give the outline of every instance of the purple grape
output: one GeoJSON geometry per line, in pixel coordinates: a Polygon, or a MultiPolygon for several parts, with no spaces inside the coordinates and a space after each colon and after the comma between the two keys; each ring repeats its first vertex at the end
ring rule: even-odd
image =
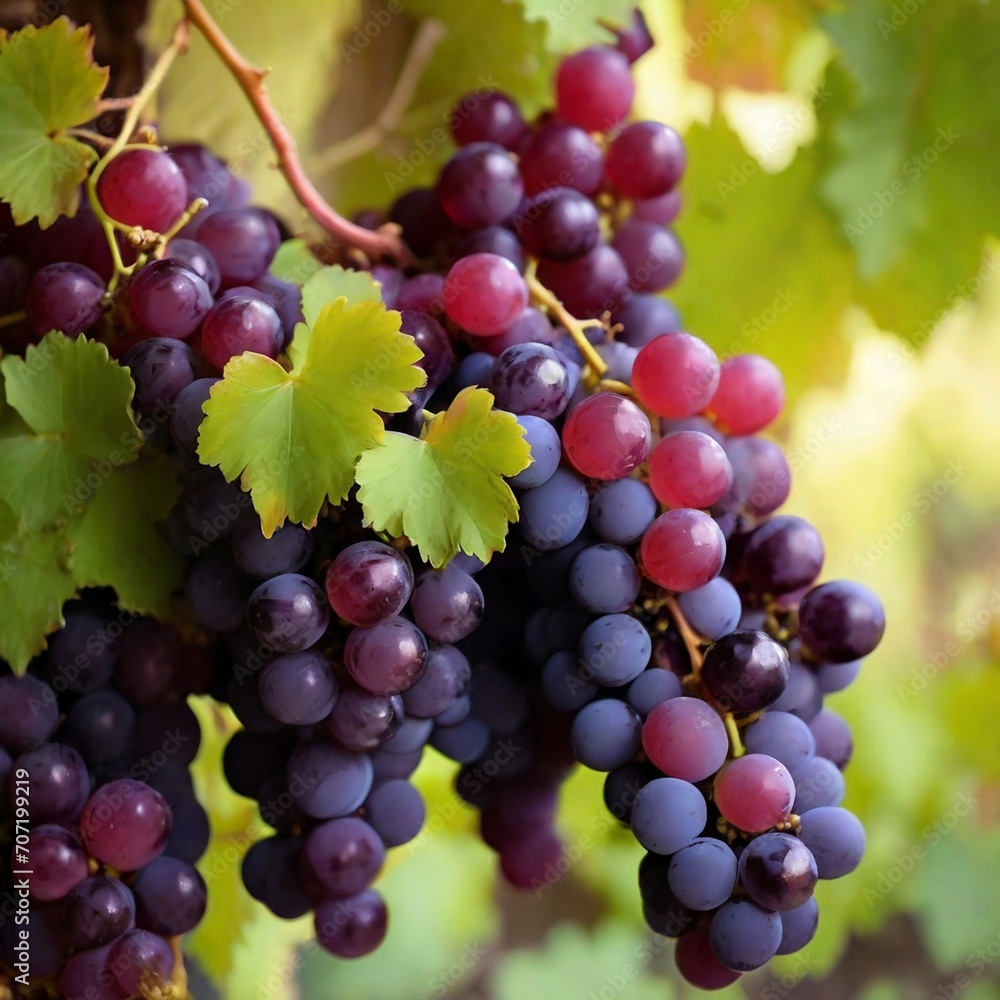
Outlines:
{"type": "Polygon", "coordinates": [[[77,949],[92,948],[109,943],[135,926],[135,902],[133,894],[125,884],[116,878],[100,875],[83,879],[68,893],[62,907],[63,921],[70,943],[77,949]]]}
{"type": "Polygon", "coordinates": [[[470,93],[461,98],[449,113],[448,124],[456,143],[461,146],[479,142],[493,143],[511,149],[524,130],[525,124],[519,108],[513,98],[500,91],[489,91],[485,93],[470,93]]]}
{"type": "Polygon", "coordinates": [[[749,535],[743,554],[743,565],[752,588],[757,595],[789,593],[807,587],[815,581],[823,567],[824,547],[819,534],[813,526],[803,519],[795,516],[779,515],[760,525],[749,535]]]}
{"type": "Polygon", "coordinates": [[[619,253],[609,245],[599,244],[587,254],[577,259],[566,262],[543,260],[538,269],[538,278],[564,305],[575,316],[581,318],[598,317],[605,312],[617,312],[630,293],[628,268],[619,253]]]}
{"type": "Polygon", "coordinates": [[[427,570],[417,579],[410,601],[410,606],[416,624],[427,637],[441,643],[455,643],[469,635],[481,621],[484,611],[484,600],[482,590],[473,578],[456,567],[450,565],[441,570],[427,570]]]}
{"type": "Polygon", "coordinates": [[[612,315],[613,324],[621,324],[623,330],[616,336],[624,343],[635,348],[641,348],[661,334],[682,331],[681,318],[675,307],[668,301],[658,296],[641,293],[637,293],[628,297],[624,303],[612,315]]]}
{"type": "Polygon", "coordinates": [[[212,293],[208,285],[201,277],[179,260],[170,257],[151,261],[136,273],[128,289],[128,297],[133,316],[145,331],[154,336],[183,339],[194,333],[212,305],[212,293]]]}
{"type": "Polygon", "coordinates": [[[478,253],[487,253],[503,257],[512,263],[522,275],[525,270],[526,262],[521,243],[516,235],[509,229],[499,226],[489,226],[466,233],[455,245],[454,254],[458,258],[478,253]]]}
{"type": "Polygon", "coordinates": [[[562,548],[570,543],[579,535],[587,521],[589,505],[587,488],[583,480],[573,472],[560,467],[546,482],[539,486],[525,491],[520,496],[520,517],[518,528],[525,540],[536,549],[543,552],[562,548]]]}
{"type": "Polygon", "coordinates": [[[60,714],[55,692],[43,681],[30,675],[18,676],[9,675],[0,677],[0,743],[14,754],[20,753],[47,740],[58,727],[60,714]]]}
{"type": "Polygon", "coordinates": [[[80,698],[73,706],[68,714],[66,722],[66,735],[92,767],[107,764],[121,757],[126,753],[131,739],[135,713],[126,699],[114,691],[107,690],[90,693],[80,698]]]}
{"type": "Polygon", "coordinates": [[[198,361],[189,347],[183,342],[174,338],[154,337],[142,341],[130,348],[122,358],[122,364],[128,368],[135,383],[134,407],[146,416],[160,410],[170,411],[177,396],[198,377],[198,361]]]}
{"type": "Polygon", "coordinates": [[[227,632],[238,628],[245,620],[246,605],[250,584],[233,559],[228,549],[211,549],[195,563],[189,574],[187,584],[187,594],[196,622],[216,632],[227,632]]]}
{"type": "Polygon", "coordinates": [[[207,903],[207,889],[203,877],[190,865],[174,857],[162,856],[141,870],[132,885],[136,906],[136,921],[139,927],[157,934],[170,937],[186,933],[194,928],[204,916],[207,903]]]}
{"type": "Polygon", "coordinates": [[[87,799],[90,789],[90,780],[86,764],[78,752],[69,746],[56,743],[44,743],[26,751],[15,760],[9,781],[12,794],[16,775],[20,770],[27,773],[26,801],[30,820],[34,824],[52,823],[67,825],[76,820],[87,799]]]}
{"type": "Polygon", "coordinates": [[[380,838],[373,828],[359,818],[349,817],[329,821],[316,826],[305,839],[304,856],[312,873],[327,892],[338,897],[349,896],[366,888],[378,873],[384,863],[385,851],[380,838]]]}
{"type": "Polygon", "coordinates": [[[663,702],[682,695],[682,688],[680,680],[672,671],[656,667],[649,667],[639,674],[628,686],[626,700],[644,720],[655,707],[663,702]]]}
{"type": "Polygon", "coordinates": [[[516,418],[525,431],[524,435],[531,452],[531,464],[525,469],[509,480],[511,485],[523,489],[539,486],[548,481],[557,470],[562,453],[561,442],[558,431],[547,421],[540,417],[532,415],[522,415],[516,418]]]}
{"type": "Polygon", "coordinates": [[[179,633],[171,626],[148,619],[144,619],[131,626],[123,636],[121,643],[121,653],[115,672],[115,681],[122,694],[136,706],[150,705],[160,699],[172,688],[184,651],[179,633]]]}
{"type": "Polygon", "coordinates": [[[818,905],[814,897],[810,897],[803,905],[795,909],[779,913],[782,926],[782,939],[776,954],[783,955],[794,953],[807,945],[812,939],[817,929],[819,916],[818,905]]]}
{"type": "Polygon", "coordinates": [[[816,754],[816,743],[809,726],[799,718],[786,712],[776,711],[773,708],[743,730],[743,741],[747,752],[765,754],[776,759],[785,766],[795,780],[816,754]]]}
{"type": "Polygon", "coordinates": [[[197,225],[194,238],[211,252],[218,264],[222,288],[249,284],[262,276],[268,269],[282,238],[272,215],[261,209],[240,207],[214,212],[197,225]]]}
{"type": "Polygon", "coordinates": [[[189,196],[186,179],[178,165],[168,154],[152,147],[124,149],[108,163],[99,176],[96,189],[101,205],[111,218],[124,225],[164,233],[178,221],[188,204],[189,196]]]}
{"type": "Polygon", "coordinates": [[[32,278],[27,295],[27,309],[30,323],[38,340],[51,330],[58,330],[71,337],[91,329],[101,318],[106,285],[102,278],[88,267],[70,262],[61,262],[42,267],[32,278]]]}
{"type": "Polygon", "coordinates": [[[710,932],[711,948],[716,958],[726,967],[735,971],[750,971],[764,965],[776,953],[781,941],[782,927],[778,914],[761,908],[750,900],[736,899],[726,903],[713,915],[710,932]]]}
{"type": "Polygon", "coordinates": [[[358,684],[375,694],[388,695],[401,693],[414,684],[423,673],[428,655],[427,641],[423,634],[413,623],[398,617],[391,617],[373,626],[355,628],[348,637],[344,651],[344,665],[358,684]]]}
{"type": "Polygon", "coordinates": [[[801,840],[787,833],[771,832],[754,838],[742,852],[739,862],[740,881],[753,901],[769,910],[782,911],[794,909],[802,905],[811,897],[818,877],[816,863],[811,853],[801,840]]]}
{"type": "Polygon", "coordinates": [[[165,250],[164,258],[178,261],[188,269],[196,274],[208,287],[210,293],[213,297],[219,292],[221,279],[218,265],[214,257],[208,249],[196,241],[187,239],[174,239],[169,242],[165,250]]]}
{"type": "Polygon", "coordinates": [[[270,661],[260,675],[259,686],[261,704],[276,718],[287,725],[311,725],[325,718],[332,709],[338,693],[338,685],[329,661],[315,650],[282,654],[270,661]]]}
{"type": "Polygon", "coordinates": [[[219,158],[204,146],[194,143],[172,145],[167,153],[178,166],[186,179],[190,199],[203,198],[209,202],[209,206],[200,213],[198,219],[219,210],[238,208],[246,204],[249,198],[247,181],[233,175],[219,158]]]}
{"type": "Polygon", "coordinates": [[[632,814],[632,829],[640,843],[649,851],[663,855],[674,854],[692,843],[704,831],[707,815],[705,798],[696,786],[686,781],[671,777],[663,777],[651,781],[638,791],[632,814]]]}
{"type": "Polygon", "coordinates": [[[640,586],[640,575],[634,559],[628,552],[618,546],[607,544],[597,544],[584,549],[574,558],[569,570],[569,591],[575,601],[586,610],[595,614],[607,614],[626,611],[637,598],[640,586]]]}
{"type": "Polygon", "coordinates": [[[313,538],[309,531],[298,524],[286,523],[275,531],[270,538],[264,538],[258,518],[251,517],[239,521],[234,530],[231,543],[234,559],[241,569],[249,575],[258,579],[266,579],[298,570],[309,560],[313,550],[313,538]]]}
{"type": "Polygon", "coordinates": [[[824,709],[809,722],[809,728],[815,738],[816,754],[829,760],[842,770],[850,761],[853,751],[853,739],[849,725],[842,717],[828,709],[824,709]]]}
{"type": "Polygon", "coordinates": [[[66,961],[58,977],[59,994],[62,1000],[124,1000],[128,996],[118,985],[107,964],[112,945],[105,945],[100,947],[77,952],[66,961]]]}
{"type": "Polygon", "coordinates": [[[349,815],[361,805],[369,793],[373,778],[371,760],[365,754],[352,753],[326,743],[315,740],[301,743],[289,757],[286,772],[290,787],[297,782],[303,790],[298,800],[299,807],[314,818],[323,819],[349,815]]]}
{"type": "Polygon", "coordinates": [[[414,188],[401,196],[392,206],[389,214],[390,220],[401,226],[405,241],[419,257],[430,257],[438,244],[447,238],[454,228],[452,223],[442,208],[435,191],[427,188],[414,188]]]}
{"type": "Polygon", "coordinates": [[[586,196],[571,188],[556,187],[547,189],[523,202],[514,220],[515,229],[526,250],[533,255],[560,261],[574,260],[590,252],[600,241],[599,213],[593,202],[586,196]]]}
{"type": "Polygon", "coordinates": [[[348,687],[341,690],[326,724],[327,730],[331,736],[347,749],[357,751],[373,750],[395,733],[404,718],[404,705],[399,695],[375,695],[359,687],[348,687]]]}
{"type": "Polygon", "coordinates": [[[163,852],[172,824],[171,812],[163,796],[145,783],[129,779],[118,779],[98,788],[87,801],[79,820],[81,836],[88,850],[94,857],[119,871],[130,872],[145,867],[163,852]]]}
{"type": "Polygon", "coordinates": [[[737,631],[724,636],[711,645],[706,651],[701,674],[702,682],[707,690],[725,711],[756,712],[775,702],[786,686],[789,676],[789,662],[785,647],[762,631],[737,631]]]}
{"type": "Polygon", "coordinates": [[[247,607],[247,618],[251,631],[259,641],[280,652],[294,652],[306,649],[320,640],[325,632],[330,620],[330,612],[322,589],[309,578],[296,573],[286,573],[268,580],[258,586],[250,596],[247,607]]]}
{"type": "Polygon", "coordinates": [[[200,427],[205,415],[203,409],[205,403],[210,397],[211,388],[221,379],[214,377],[195,380],[182,389],[174,399],[170,423],[171,434],[180,448],[192,454],[197,452],[200,427]]]}
{"type": "Polygon", "coordinates": [[[468,661],[461,651],[450,645],[430,647],[426,668],[422,677],[402,695],[403,705],[408,716],[419,718],[434,718],[444,712],[467,693],[470,685],[471,673],[468,661]]]}
{"type": "Polygon", "coordinates": [[[78,837],[71,831],[55,824],[42,824],[32,828],[29,833],[28,852],[33,872],[29,879],[31,897],[44,902],[61,900],[77,885],[88,876],[87,856],[78,837]]]}
{"type": "Polygon", "coordinates": [[[413,588],[413,571],[405,556],[397,550],[381,542],[363,541],[349,546],[339,553],[328,569],[325,582],[327,597],[334,612],[341,618],[354,625],[373,626],[400,613],[408,602],[413,588]]]}
{"type": "Polygon", "coordinates": [[[228,297],[224,296],[209,310],[202,324],[201,345],[202,358],[210,365],[221,372],[232,358],[247,352],[252,352],[272,359],[277,357],[284,342],[284,333],[280,318],[272,305],[261,297],[239,294],[228,297]]]}
{"type": "Polygon", "coordinates": [[[456,363],[455,353],[447,334],[438,321],[425,313],[408,310],[403,310],[400,314],[401,318],[400,331],[412,337],[424,356],[417,362],[417,366],[423,369],[427,375],[426,391],[435,389],[451,375],[456,363]]]}
{"type": "Polygon", "coordinates": [[[680,243],[673,231],[659,224],[638,220],[630,220],[616,234],[611,244],[623,260],[628,276],[628,285],[635,292],[657,292],[671,286],[681,274],[684,264],[684,254],[680,243]]]}
{"type": "Polygon", "coordinates": [[[386,847],[396,847],[414,839],[422,827],[427,813],[421,793],[407,781],[397,779],[385,782],[372,791],[364,805],[365,819],[379,835],[386,847]]]}
{"type": "Polygon", "coordinates": [[[612,698],[591,701],[579,711],[573,721],[571,739],[574,757],[586,766],[598,771],[609,771],[625,764],[633,758],[641,745],[641,721],[637,713],[626,703],[612,698]]]}
{"type": "Polygon", "coordinates": [[[804,645],[820,659],[839,663],[860,659],[873,651],[881,639],[885,628],[885,616],[881,603],[875,594],[864,585],[850,581],[833,581],[814,588],[804,597],[799,608],[799,633],[804,645]]]}
{"type": "Polygon", "coordinates": [[[616,136],[608,151],[605,163],[605,176],[614,188],[625,197],[640,199],[657,198],[669,192],[683,176],[686,165],[686,153],[683,141],[675,130],[658,122],[645,121],[629,124],[616,136]]]}
{"type": "Polygon", "coordinates": [[[710,911],[720,906],[730,898],[737,881],[737,859],[731,847],[722,841],[705,837],[696,839],[671,857],[668,872],[668,883],[671,890],[681,903],[693,910],[700,911],[710,911]]]}
{"type": "Polygon", "coordinates": [[[523,183],[515,160],[503,147],[491,142],[478,142],[465,146],[455,153],[442,170],[438,181],[437,192],[442,208],[452,221],[463,228],[471,229],[504,223],[516,209],[524,193],[523,183]]]}
{"type": "Polygon", "coordinates": [[[148,990],[152,986],[164,989],[171,983],[174,965],[174,956],[170,944],[163,938],[140,928],[128,932],[111,946],[108,954],[106,966],[113,976],[119,988],[128,996],[141,995],[142,988],[148,990]]]}
{"type": "Polygon", "coordinates": [[[496,407],[518,415],[532,415],[551,420],[565,411],[569,397],[567,369],[554,351],[545,345],[529,343],[509,347],[494,361],[488,387],[494,395],[496,407]]]}
{"type": "Polygon", "coordinates": [[[317,906],[314,918],[314,925],[317,939],[321,946],[335,956],[353,958],[367,954],[376,949],[384,939],[387,927],[387,912],[383,900],[375,891],[367,889],[347,899],[337,898],[324,901],[317,906]]]}
{"type": "Polygon", "coordinates": [[[602,182],[603,158],[600,147],[588,132],[572,124],[555,121],[544,124],[532,138],[523,152],[520,163],[526,193],[531,196],[552,187],[569,187],[589,196],[597,192],[602,182]]]}
{"type": "Polygon", "coordinates": [[[818,807],[801,816],[801,840],[814,856],[819,876],[823,879],[835,879],[850,873],[859,865],[865,851],[865,835],[863,827],[856,817],[846,809],[831,807],[818,807]]]}

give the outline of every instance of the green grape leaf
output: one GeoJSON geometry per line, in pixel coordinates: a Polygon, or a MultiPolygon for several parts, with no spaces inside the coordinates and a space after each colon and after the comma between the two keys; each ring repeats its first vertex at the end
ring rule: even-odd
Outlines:
{"type": "Polygon", "coordinates": [[[68,526],[67,533],[74,544],[70,564],[79,587],[114,586],[119,605],[130,610],[165,617],[170,609],[171,593],[182,583],[182,561],[155,527],[167,517],[181,489],[168,459],[146,447],[137,463],[114,470],[85,506],[79,517],[68,526]]]}
{"type": "Polygon", "coordinates": [[[75,593],[74,581],[67,564],[71,544],[61,532],[37,531],[26,535],[19,532],[18,516],[7,504],[0,502],[0,602],[4,610],[0,618],[0,657],[8,662],[16,673],[23,673],[32,657],[45,648],[45,635],[62,625],[62,604],[75,593]]]}
{"type": "Polygon", "coordinates": [[[313,253],[306,241],[300,238],[292,238],[281,243],[268,270],[271,275],[281,280],[293,283],[301,286],[323,266],[313,253]]]}
{"type": "Polygon", "coordinates": [[[24,358],[12,355],[0,362],[9,407],[3,416],[0,434],[0,498],[19,514],[23,528],[34,529],[74,514],[98,492],[117,467],[132,462],[143,440],[129,409],[134,387],[128,371],[110,358],[106,346],[85,338],[72,339],[52,331],[37,345],[29,346],[24,358]]]}
{"type": "Polygon", "coordinates": [[[842,53],[838,69],[848,86],[844,93],[821,110],[821,124],[831,135],[829,162],[821,191],[836,214],[843,238],[856,255],[860,299],[883,329],[890,329],[918,342],[956,300],[970,298],[988,275],[976,275],[982,264],[984,234],[999,233],[1000,193],[994,180],[1000,142],[993,103],[982,96],[1000,90],[1000,62],[996,58],[995,40],[1000,30],[1000,6],[969,0],[923,6],[910,12],[890,0],[849,0],[822,22],[842,53]]]}
{"type": "Polygon", "coordinates": [[[324,308],[339,298],[346,298],[348,306],[361,302],[369,302],[382,303],[380,284],[366,272],[345,269],[338,265],[322,267],[308,278],[302,286],[302,311],[307,325],[314,326],[324,308]]]}
{"type": "Polygon", "coordinates": [[[97,115],[97,102],[108,80],[108,69],[95,65],[92,55],[94,39],[89,27],[75,28],[65,16],[40,28],[30,25],[11,35],[0,32],[0,148],[4,149],[0,165],[0,198],[10,203],[14,221],[21,225],[36,217],[43,228],[52,224],[60,215],[74,215],[78,206],[79,186],[98,157],[92,148],[68,134],[67,130],[88,121],[97,115]]]}
{"type": "Polygon", "coordinates": [[[390,431],[379,445],[363,455],[357,467],[358,495],[365,512],[366,523],[398,537],[407,537],[417,545],[423,558],[435,567],[441,567],[460,550],[488,561],[493,552],[504,550],[508,522],[516,522],[519,510],[514,495],[502,477],[516,475],[530,463],[530,449],[523,437],[523,429],[512,415],[492,409],[493,395],[484,389],[469,387],[461,391],[446,411],[438,414],[426,425],[420,439],[390,431]]]}
{"type": "Polygon", "coordinates": [[[693,126],[685,137],[691,166],[684,182],[685,207],[677,226],[690,260],[698,262],[696,280],[682,280],[669,292],[685,319],[685,328],[706,339],[721,356],[747,352],[761,353],[773,359],[785,375],[790,401],[819,384],[835,384],[843,375],[849,351],[841,330],[842,317],[851,304],[851,257],[828,213],[815,196],[816,166],[809,154],[801,151],[781,173],[766,173],[718,115],[708,126],[693,126]]]}
{"type": "Polygon", "coordinates": [[[563,0],[507,0],[507,2],[519,2],[523,9],[525,19],[530,22],[544,22],[547,26],[545,44],[550,51],[561,54],[595,44],[613,42],[613,37],[603,24],[622,26],[629,25],[635,0],[572,0],[571,4],[563,0]]]}
{"type": "Polygon", "coordinates": [[[380,303],[364,302],[349,306],[343,297],[324,309],[313,327],[298,325],[289,352],[292,368],[288,373],[274,360],[248,352],[227,363],[222,380],[213,387],[200,432],[199,454],[204,464],[218,465],[229,482],[240,476],[243,488],[249,491],[267,537],[287,519],[307,524],[314,523],[327,496],[335,504],[345,498],[352,486],[357,459],[384,434],[383,420],[376,411],[391,413],[404,411],[410,404],[404,393],[418,389],[425,381],[424,373],[413,364],[423,356],[411,338],[399,332],[400,314],[387,311],[380,303]]]}

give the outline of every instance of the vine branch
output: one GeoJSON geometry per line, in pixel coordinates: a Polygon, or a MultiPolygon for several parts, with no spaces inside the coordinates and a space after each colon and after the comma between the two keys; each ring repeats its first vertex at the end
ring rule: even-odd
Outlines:
{"type": "Polygon", "coordinates": [[[182,0],[187,18],[202,34],[228,68],[247,97],[268,133],[278,158],[278,166],[301,204],[322,228],[345,243],[355,247],[372,258],[391,257],[400,265],[411,264],[412,258],[400,236],[398,226],[389,224],[374,232],[346,220],[329,205],[305,174],[299,158],[297,144],[268,98],[264,81],[267,71],[250,63],[237,49],[214,21],[200,0],[182,0]]]}
{"type": "Polygon", "coordinates": [[[438,44],[447,35],[447,30],[441,22],[430,19],[422,22],[412,42],[402,69],[384,106],[371,125],[333,145],[314,159],[314,168],[317,172],[326,173],[377,147],[385,137],[396,129],[413,96],[420,78],[438,44]]]}
{"type": "Polygon", "coordinates": [[[587,369],[584,373],[584,382],[591,388],[596,387],[607,371],[607,365],[590,342],[584,331],[587,325],[595,325],[573,317],[558,298],[538,280],[533,265],[529,265],[525,278],[532,301],[543,306],[566,328],[587,362],[587,369]]]}

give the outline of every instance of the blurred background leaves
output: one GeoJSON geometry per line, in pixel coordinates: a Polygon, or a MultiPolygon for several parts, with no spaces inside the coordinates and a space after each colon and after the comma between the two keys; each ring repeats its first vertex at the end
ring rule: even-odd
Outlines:
{"type": "MultiPolygon", "coordinates": [[[[790,406],[780,433],[791,457],[796,486],[786,508],[816,522],[828,544],[826,577],[852,576],[875,588],[886,602],[890,630],[856,686],[830,700],[857,734],[846,804],[866,822],[870,846],[862,867],[846,880],[820,885],[820,934],[804,953],[776,962],[720,995],[736,997],[979,1000],[1000,995],[1000,664],[1000,466],[991,451],[1000,434],[1000,247],[1000,187],[995,180],[1000,154],[1000,8],[989,0],[774,0],[649,0],[643,7],[659,44],[639,65],[636,114],[665,121],[685,132],[691,157],[679,230],[689,255],[686,273],[672,294],[689,328],[725,354],[748,350],[771,356],[787,375],[790,406]]],[[[212,916],[191,944],[227,997],[349,996],[361,1000],[413,1000],[442,996],[505,1000],[682,997],[693,995],[670,973],[670,955],[643,928],[634,880],[639,848],[603,811],[599,775],[579,772],[565,788],[560,816],[575,864],[545,892],[520,897],[495,883],[492,856],[475,838],[471,815],[449,789],[450,767],[429,752],[418,779],[429,798],[430,827],[412,851],[400,850],[382,882],[392,911],[389,941],[371,958],[340,964],[311,950],[307,920],[285,927],[238,899],[213,889],[212,916]]],[[[594,18],[620,19],[630,3],[590,0],[289,0],[218,0],[212,13],[249,57],[272,68],[271,94],[326,193],[343,211],[386,206],[405,189],[431,181],[449,152],[446,112],[456,96],[478,87],[506,88],[533,114],[545,107],[558,54],[606,36],[594,18]],[[430,55],[400,113],[379,119],[405,62],[430,55]]],[[[160,114],[165,137],[202,139],[224,154],[296,231],[307,223],[271,167],[273,157],[241,94],[198,40],[163,92],[160,114]]],[[[246,802],[214,785],[209,792],[225,820],[206,864],[255,822],[246,802]]],[[[150,13],[150,40],[162,39],[179,12],[176,0],[157,0],[150,13]]]]}

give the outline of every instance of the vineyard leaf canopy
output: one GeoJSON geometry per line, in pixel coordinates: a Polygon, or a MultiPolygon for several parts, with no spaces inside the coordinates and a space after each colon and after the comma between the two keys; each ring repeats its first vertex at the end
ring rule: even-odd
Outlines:
{"type": "Polygon", "coordinates": [[[23,224],[36,217],[43,228],[52,224],[62,214],[73,216],[78,206],[79,188],[96,156],[93,149],[66,132],[92,119],[97,115],[97,103],[109,78],[107,69],[97,66],[92,59],[93,37],[88,27],[74,28],[66,17],[61,17],[41,28],[29,25],[12,35],[0,34],[0,156],[0,198],[10,203],[15,222],[23,224]]]}
{"type": "Polygon", "coordinates": [[[366,301],[350,305],[342,297],[324,308],[313,326],[298,325],[290,350],[291,372],[264,356],[246,353],[227,363],[222,380],[213,387],[200,433],[199,454],[205,464],[218,465],[229,482],[241,476],[242,488],[249,491],[268,538],[287,518],[305,524],[314,523],[327,496],[336,504],[345,498],[353,485],[356,461],[365,450],[374,446],[385,431],[380,413],[403,412],[410,404],[405,394],[422,386],[425,374],[413,364],[423,356],[411,338],[399,332],[400,314],[388,311],[379,303],[366,301]]]}
{"type": "Polygon", "coordinates": [[[130,409],[134,385],[128,371],[110,358],[105,345],[82,337],[73,339],[52,331],[37,345],[30,346],[23,359],[11,354],[0,363],[8,406],[0,414],[0,497],[19,517],[22,528],[31,530],[75,514],[97,493],[116,467],[132,462],[143,441],[130,409]]]}
{"type": "Polygon", "coordinates": [[[366,520],[377,530],[410,539],[418,546],[422,559],[440,568],[460,550],[488,561],[494,551],[503,551],[508,523],[517,521],[518,507],[513,493],[502,477],[516,475],[530,463],[530,449],[514,416],[492,409],[493,396],[484,389],[469,387],[461,391],[447,410],[432,417],[420,439],[390,431],[379,446],[363,454],[356,473],[366,520]]]}

